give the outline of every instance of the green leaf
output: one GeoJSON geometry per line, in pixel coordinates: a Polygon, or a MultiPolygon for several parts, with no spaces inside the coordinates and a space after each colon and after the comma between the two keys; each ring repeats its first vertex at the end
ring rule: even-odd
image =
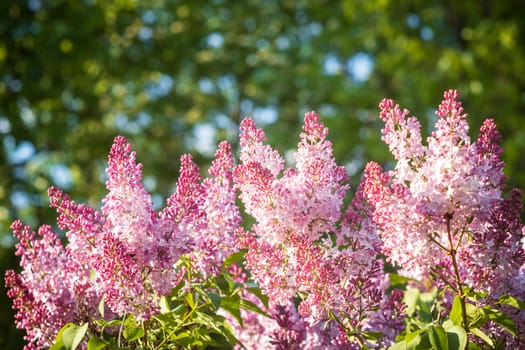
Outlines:
{"type": "Polygon", "coordinates": [[[71,350],[75,350],[82,341],[87,331],[88,327],[88,323],[84,323],[82,326],[73,325],[64,330],[62,337],[62,341],[66,349],[71,350]]]}
{"type": "Polygon", "coordinates": [[[210,344],[209,344],[211,340],[210,333],[206,327],[199,327],[195,329],[194,329],[193,333],[194,337],[200,341],[209,345],[212,345],[210,344]]]}
{"type": "Polygon", "coordinates": [[[473,328],[479,327],[488,321],[488,319],[487,315],[483,309],[474,305],[470,303],[466,303],[466,305],[465,305],[469,327],[475,327],[473,328]]]}
{"type": "Polygon", "coordinates": [[[175,334],[173,334],[170,338],[170,340],[175,342],[185,347],[191,344],[194,338],[193,337],[189,331],[186,331],[175,334]]]}
{"type": "Polygon", "coordinates": [[[175,321],[173,315],[169,313],[165,313],[167,314],[163,314],[153,315],[152,318],[153,319],[160,323],[161,327],[163,328],[167,326],[168,325],[173,325],[175,321]]]}
{"type": "Polygon", "coordinates": [[[179,292],[181,292],[182,288],[185,287],[186,284],[184,279],[182,279],[171,291],[168,299],[170,300],[173,298],[177,298],[175,297],[179,296],[179,292]]]}
{"type": "Polygon", "coordinates": [[[508,305],[525,310],[525,302],[521,301],[514,297],[509,295],[503,295],[498,299],[497,303],[502,304],[508,305]]]}
{"type": "Polygon", "coordinates": [[[233,345],[238,344],[242,345],[238,339],[234,335],[228,323],[224,323],[222,330],[223,330],[222,334],[213,333],[210,335],[212,340],[209,344],[213,348],[224,349],[231,349],[233,345]]]}
{"type": "Polygon", "coordinates": [[[129,314],[124,318],[123,322],[124,328],[126,328],[130,326],[135,326],[136,324],[135,319],[133,314],[129,314]]]}
{"type": "Polygon", "coordinates": [[[223,275],[229,286],[229,287],[232,293],[235,293],[237,288],[243,287],[243,285],[242,284],[235,281],[230,274],[225,274],[223,275]]]}
{"type": "Polygon", "coordinates": [[[453,325],[453,326],[446,328],[448,341],[448,345],[450,349],[458,350],[462,350],[466,349],[467,345],[467,332],[461,326],[453,325]]]}
{"type": "Polygon", "coordinates": [[[230,346],[236,344],[240,344],[241,347],[245,349],[245,348],[242,344],[236,337],[230,325],[226,322],[225,321],[224,328],[224,333],[225,335],[228,340],[230,346]]]}
{"type": "Polygon", "coordinates": [[[442,324],[442,326],[446,329],[450,328],[450,327],[454,326],[454,323],[449,319],[445,320],[442,324]]]}
{"type": "Polygon", "coordinates": [[[469,332],[478,337],[487,343],[489,346],[494,347],[494,343],[492,339],[485,333],[478,328],[469,328],[469,332]]]}
{"type": "Polygon", "coordinates": [[[469,342],[468,345],[468,349],[471,350],[482,350],[482,349],[478,344],[471,342],[469,342]]]}
{"type": "Polygon", "coordinates": [[[241,250],[239,251],[234,253],[226,257],[226,258],[223,263],[221,270],[224,272],[232,265],[240,262],[243,260],[246,253],[246,250],[241,250]]]}
{"type": "Polygon", "coordinates": [[[129,326],[124,329],[122,335],[123,333],[124,338],[128,340],[129,341],[133,341],[143,337],[145,333],[143,328],[134,326],[129,326]]]}
{"type": "Polygon", "coordinates": [[[213,292],[207,291],[209,292],[206,292],[207,297],[208,297],[215,309],[217,309],[220,307],[222,300],[221,296],[218,294],[213,292]]]}
{"type": "Polygon", "coordinates": [[[406,348],[404,340],[397,342],[392,345],[387,349],[389,350],[405,350],[406,348]]]}
{"type": "Polygon", "coordinates": [[[477,291],[472,288],[464,288],[464,293],[471,299],[477,302],[486,298],[488,294],[488,292],[484,291],[477,291]]]}
{"type": "Polygon", "coordinates": [[[104,297],[102,297],[98,305],[98,309],[99,313],[103,319],[105,316],[105,306],[104,297]]]}
{"type": "Polygon", "coordinates": [[[178,316],[181,317],[188,311],[188,309],[187,305],[183,304],[180,304],[174,308],[172,312],[173,312],[173,314],[178,316]]]}
{"type": "Polygon", "coordinates": [[[87,350],[99,350],[104,349],[107,345],[108,347],[109,342],[106,341],[97,337],[98,336],[91,336],[88,342],[87,346],[87,350]]]}
{"type": "Polygon", "coordinates": [[[48,350],[64,350],[66,349],[62,341],[58,339],[58,336],[57,339],[55,342],[48,350]]]}
{"type": "Polygon", "coordinates": [[[413,350],[420,349],[420,344],[422,343],[423,339],[421,335],[422,332],[419,331],[417,332],[408,333],[405,338],[405,348],[408,350],[413,350]]]}
{"type": "Polygon", "coordinates": [[[437,291],[435,290],[431,292],[422,293],[416,288],[410,288],[405,291],[404,296],[404,302],[407,306],[406,311],[407,315],[412,316],[417,315],[417,318],[425,323],[429,323],[433,321],[433,305],[435,304],[436,294],[437,291]]]}
{"type": "Polygon", "coordinates": [[[404,300],[403,300],[407,307],[406,310],[407,315],[412,315],[416,313],[418,301],[420,292],[419,289],[415,288],[410,288],[405,291],[404,296],[404,300]]]}
{"type": "Polygon", "coordinates": [[[449,319],[451,320],[453,324],[457,326],[461,326],[463,321],[461,304],[461,300],[458,295],[454,299],[452,307],[449,315],[449,319]]]}
{"type": "Polygon", "coordinates": [[[261,292],[263,291],[258,287],[249,287],[245,289],[247,290],[256,296],[263,304],[267,309],[269,305],[269,297],[261,292]]]}
{"type": "Polygon", "coordinates": [[[236,295],[234,295],[223,299],[221,303],[221,307],[232,315],[242,327],[243,326],[243,322],[241,317],[240,308],[240,299],[241,298],[236,295]]]}
{"type": "Polygon", "coordinates": [[[193,309],[195,306],[195,302],[192,293],[187,293],[185,299],[185,300],[191,309],[193,309]]]}
{"type": "Polygon", "coordinates": [[[255,312],[264,316],[270,318],[271,316],[254,303],[250,301],[245,299],[241,299],[239,304],[241,308],[255,312]]]}
{"type": "MultiPolygon", "coordinates": [[[[224,317],[216,314],[211,314],[211,315],[201,312],[196,312],[195,315],[194,320],[198,323],[214,330],[216,333],[226,337],[226,334],[224,330],[225,321],[224,317]]],[[[197,329],[195,334],[198,336],[199,333],[197,329]]]]}
{"type": "Polygon", "coordinates": [[[159,301],[160,311],[161,314],[165,314],[171,312],[171,310],[169,302],[167,297],[165,296],[161,296],[159,301]]]}
{"type": "Polygon", "coordinates": [[[229,280],[223,275],[221,275],[216,277],[215,282],[216,284],[223,293],[227,295],[230,295],[232,291],[233,287],[229,282],[229,280]]]}
{"type": "Polygon", "coordinates": [[[510,316],[503,312],[498,310],[486,308],[484,308],[484,310],[487,314],[489,319],[500,325],[514,336],[518,335],[517,334],[517,331],[516,326],[513,320],[510,316]]]}
{"type": "Polygon", "coordinates": [[[433,349],[438,350],[447,350],[449,349],[448,344],[448,339],[447,334],[444,328],[440,326],[431,326],[428,330],[428,335],[430,343],[431,344],[433,349]]]}
{"type": "Polygon", "coordinates": [[[106,323],[105,326],[109,327],[118,326],[119,326],[124,322],[120,319],[115,319],[113,320],[112,320],[106,323]]]}
{"type": "Polygon", "coordinates": [[[383,335],[383,333],[381,332],[363,331],[360,332],[360,333],[363,337],[366,340],[374,342],[380,340],[383,335]]]}
{"type": "Polygon", "coordinates": [[[390,347],[389,346],[389,350],[426,350],[431,348],[427,333],[428,329],[421,329],[414,332],[407,332],[406,334],[398,335],[396,338],[397,342],[390,347]]]}
{"type": "Polygon", "coordinates": [[[71,327],[75,327],[76,325],[72,323],[67,323],[61,328],[57,334],[54,345],[50,347],[50,349],[48,350],[60,350],[65,349],[65,346],[63,342],[63,334],[65,330],[70,328],[71,327]]]}
{"type": "Polygon", "coordinates": [[[402,289],[406,286],[406,285],[411,279],[407,277],[394,273],[390,273],[389,278],[390,276],[390,286],[395,288],[402,289]]]}

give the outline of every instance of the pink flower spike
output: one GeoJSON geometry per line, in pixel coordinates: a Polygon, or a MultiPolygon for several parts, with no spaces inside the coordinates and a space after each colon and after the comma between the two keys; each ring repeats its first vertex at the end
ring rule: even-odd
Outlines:
{"type": "Polygon", "coordinates": [[[468,135],[469,126],[466,120],[467,116],[464,112],[461,102],[459,100],[459,93],[455,90],[449,90],[444,93],[444,98],[435,114],[440,118],[436,123],[436,129],[428,140],[429,145],[432,149],[434,146],[434,138],[438,143],[440,138],[445,138],[450,145],[456,145],[462,143],[470,143],[470,139],[468,135]]]}
{"type": "Polygon", "coordinates": [[[203,199],[202,197],[203,189],[200,183],[201,177],[198,166],[194,163],[191,155],[183,155],[181,158],[181,165],[176,190],[167,200],[167,207],[162,211],[161,217],[168,218],[177,224],[187,224],[190,222],[199,222],[202,218],[202,213],[198,212],[203,199]]]}
{"type": "Polygon", "coordinates": [[[228,182],[231,181],[231,170],[233,166],[233,156],[231,150],[231,146],[228,142],[224,141],[219,144],[217,151],[216,150],[215,157],[209,170],[209,174],[221,180],[223,179],[228,182]]]}
{"type": "Polygon", "coordinates": [[[406,109],[401,110],[398,104],[394,104],[393,100],[387,99],[383,99],[379,105],[380,111],[380,117],[384,123],[384,127],[381,131],[383,136],[382,139],[388,146],[395,159],[398,160],[398,167],[409,167],[414,163],[418,163],[421,159],[423,152],[421,134],[420,130],[421,126],[418,120],[414,117],[407,117],[410,112],[406,109]]]}
{"type": "Polygon", "coordinates": [[[135,153],[131,151],[131,146],[123,136],[117,136],[110,151],[108,165],[106,171],[109,177],[106,186],[109,192],[103,200],[102,211],[106,217],[106,227],[117,237],[130,247],[134,247],[141,251],[142,247],[147,246],[152,238],[147,232],[151,231],[155,215],[152,209],[153,204],[150,196],[141,183],[142,177],[141,164],[136,164],[135,153]]]}
{"type": "Polygon", "coordinates": [[[505,177],[503,172],[504,164],[501,158],[503,151],[500,145],[501,137],[493,120],[491,119],[487,119],[483,123],[480,129],[480,133],[477,140],[474,145],[477,159],[477,163],[476,172],[478,172],[480,177],[484,178],[496,188],[504,188],[505,177]]]}
{"type": "Polygon", "coordinates": [[[260,144],[266,141],[266,136],[263,130],[258,128],[257,127],[254,120],[250,118],[246,118],[241,121],[240,128],[241,133],[240,136],[240,142],[242,147],[247,147],[251,144],[260,144]]]}
{"type": "Polygon", "coordinates": [[[463,117],[466,117],[466,115],[462,114],[464,110],[459,99],[459,92],[456,90],[448,90],[444,92],[444,99],[439,106],[438,110],[436,111],[436,115],[442,118],[446,118],[450,116],[455,115],[463,117]]]}
{"type": "Polygon", "coordinates": [[[169,228],[158,218],[156,213],[152,208],[153,204],[150,196],[142,184],[142,165],[136,163],[135,153],[131,151],[131,146],[123,136],[117,136],[109,154],[108,166],[106,171],[109,177],[106,186],[109,192],[103,200],[102,212],[105,216],[104,231],[98,249],[101,261],[92,264],[100,277],[100,286],[112,311],[119,314],[132,313],[142,319],[146,318],[158,308],[158,300],[159,296],[154,291],[166,292],[166,283],[171,287],[172,281],[167,277],[163,283],[160,277],[164,275],[162,268],[168,261],[172,263],[178,259],[177,246],[170,250],[166,244],[169,228]]]}
{"type": "Polygon", "coordinates": [[[320,117],[316,112],[312,111],[306,113],[304,119],[304,124],[303,128],[306,133],[301,134],[301,138],[310,140],[312,142],[319,142],[324,141],[328,134],[328,130],[320,121],[320,117]]]}
{"type": "Polygon", "coordinates": [[[71,259],[75,259],[80,263],[86,266],[90,265],[90,262],[95,259],[97,254],[96,247],[101,236],[104,230],[104,220],[103,216],[92,208],[84,204],[77,205],[74,201],[70,200],[68,195],[55,187],[48,188],[48,193],[50,200],[50,206],[56,208],[59,215],[57,221],[58,225],[60,229],[66,230],[65,234],[68,239],[67,251],[71,259]]]}
{"type": "Polygon", "coordinates": [[[202,184],[202,200],[199,209],[202,213],[203,225],[201,229],[195,231],[193,236],[194,244],[194,249],[191,254],[192,263],[203,277],[215,275],[219,273],[225,258],[235,251],[234,232],[239,226],[241,222],[241,214],[236,202],[236,190],[233,185],[232,178],[233,157],[231,151],[231,146],[226,142],[221,142],[215,155],[216,157],[209,171],[211,177],[205,179],[202,184]]]}
{"type": "Polygon", "coordinates": [[[250,118],[246,118],[241,122],[240,129],[240,143],[242,148],[241,150],[240,159],[242,162],[255,161],[260,163],[265,168],[269,169],[274,177],[278,176],[284,167],[284,158],[281,157],[278,152],[274,150],[268,145],[262,144],[266,140],[266,136],[263,130],[257,128],[254,121],[250,118]]]}

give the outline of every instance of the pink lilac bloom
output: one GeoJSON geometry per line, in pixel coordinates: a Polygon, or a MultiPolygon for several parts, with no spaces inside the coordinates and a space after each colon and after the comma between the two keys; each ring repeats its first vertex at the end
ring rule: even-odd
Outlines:
{"type": "MultiPolygon", "coordinates": [[[[79,273],[76,274],[77,278],[72,285],[76,294],[83,297],[85,301],[83,308],[86,308],[85,313],[91,317],[97,317],[99,316],[97,307],[102,297],[100,291],[96,286],[101,282],[93,283],[93,279],[97,277],[90,273],[92,262],[98,260],[98,252],[96,248],[100,237],[103,231],[104,219],[102,215],[92,208],[84,204],[77,204],[69,198],[69,196],[56,187],[52,187],[48,189],[48,194],[50,201],[50,206],[56,208],[59,215],[57,219],[58,227],[65,232],[68,242],[65,247],[68,259],[76,264],[71,264],[72,268],[77,269],[79,273]]],[[[110,316],[109,311],[106,316],[110,316]]]]}
{"type": "Polygon", "coordinates": [[[208,172],[210,176],[201,182],[198,167],[194,164],[189,156],[185,156],[182,161],[181,174],[175,194],[168,200],[169,206],[162,214],[166,217],[185,217],[180,222],[179,230],[183,229],[188,231],[191,235],[193,243],[192,251],[190,255],[192,266],[202,277],[217,275],[226,257],[235,251],[234,238],[233,232],[239,227],[241,220],[240,210],[236,204],[236,192],[232,182],[233,157],[230,145],[226,142],[220,142],[215,158],[208,172]]]}
{"type": "Polygon", "coordinates": [[[69,196],[55,186],[48,189],[48,194],[50,201],[50,206],[56,208],[58,215],[57,222],[59,229],[64,230],[68,241],[66,248],[70,256],[74,256],[76,261],[87,267],[97,254],[96,246],[98,237],[101,235],[104,229],[104,217],[98,212],[92,208],[84,204],[77,204],[71,200],[69,196]]]}
{"type": "Polygon", "coordinates": [[[59,329],[68,322],[82,323],[87,317],[84,313],[86,311],[84,295],[74,293],[83,291],[71,286],[83,285],[88,278],[87,270],[81,265],[74,261],[69,260],[65,250],[57,234],[52,231],[50,226],[42,225],[36,234],[19,221],[15,221],[11,227],[14,235],[19,241],[16,245],[16,255],[20,257],[23,270],[19,275],[13,270],[6,271],[5,279],[8,295],[13,301],[13,309],[17,310],[15,317],[17,328],[26,330],[24,338],[27,342],[24,350],[44,349],[52,345],[59,329]]]}
{"type": "MultiPolygon", "coordinates": [[[[365,196],[373,207],[373,216],[383,243],[382,250],[389,260],[401,268],[400,273],[418,280],[426,280],[431,274],[435,277],[431,282],[442,288],[444,279],[457,286],[456,276],[459,272],[460,285],[489,292],[491,299],[508,293],[522,299],[524,295],[523,285],[517,282],[520,270],[525,262],[525,251],[521,242],[523,238],[523,226],[520,221],[521,193],[515,189],[505,198],[502,194],[504,187],[503,163],[501,157],[500,136],[492,119],[484,121],[477,140],[472,143],[468,133],[469,127],[457,91],[450,90],[445,92],[443,101],[436,112],[438,118],[435,129],[427,139],[427,145],[421,143],[420,125],[415,117],[407,117],[409,112],[401,109],[392,100],[384,99],[380,105],[380,116],[386,126],[382,129],[383,137],[396,161],[396,167],[391,171],[383,171],[379,165],[372,162],[367,165],[363,181],[365,196]],[[455,254],[458,273],[454,271],[454,263],[451,258],[451,249],[455,254]]],[[[525,331],[525,324],[522,320],[517,326],[521,333],[525,331]]],[[[515,320],[524,318],[518,315],[515,320]]]]}
{"type": "Polygon", "coordinates": [[[190,254],[193,262],[203,275],[216,273],[224,260],[234,249],[233,234],[240,221],[232,179],[233,158],[228,143],[222,143],[217,152],[217,156],[210,169],[210,177],[201,182],[199,169],[188,155],[182,156],[181,173],[175,194],[168,199],[167,206],[159,213],[153,210],[151,197],[142,184],[142,165],[136,163],[135,155],[125,137],[117,136],[109,153],[107,189],[108,193],[103,200],[102,213],[84,204],[77,204],[58,188],[49,188],[50,205],[58,212],[57,226],[63,230],[68,242],[65,248],[49,226],[42,226],[37,235],[17,220],[12,227],[14,235],[20,241],[17,245],[17,253],[21,258],[22,273],[18,274],[13,271],[6,272],[6,285],[17,314],[17,326],[27,331],[28,349],[38,349],[49,346],[55,338],[58,330],[67,322],[90,322],[101,317],[97,307],[102,299],[106,307],[105,316],[109,319],[131,314],[137,319],[146,319],[159,310],[159,298],[167,294],[182,280],[183,271],[175,266],[182,254],[190,254]]]}
{"type": "Polygon", "coordinates": [[[130,313],[141,319],[147,319],[153,313],[158,311],[159,296],[167,294],[177,282],[177,272],[172,268],[182,252],[184,253],[186,238],[184,232],[180,235],[173,235],[174,228],[160,218],[152,208],[153,204],[150,196],[142,184],[142,165],[136,163],[135,152],[131,152],[131,146],[124,137],[119,136],[115,139],[109,155],[106,186],[109,192],[103,200],[102,212],[105,218],[104,231],[100,236],[99,257],[93,264],[93,268],[99,274],[101,283],[100,288],[110,309],[121,316],[130,313]]]}
{"type": "Polygon", "coordinates": [[[91,265],[98,274],[98,285],[106,303],[113,312],[120,315],[130,313],[139,318],[147,319],[151,314],[159,311],[159,297],[168,294],[181,279],[183,271],[177,270],[175,265],[182,254],[190,253],[194,255],[195,267],[205,273],[217,272],[217,268],[231,251],[232,232],[241,219],[235,203],[235,195],[231,181],[231,169],[233,161],[229,145],[224,142],[219,148],[216,159],[210,170],[212,177],[200,183],[199,169],[193,162],[190,155],[181,156],[181,170],[176,192],[167,200],[167,207],[158,214],[152,209],[153,204],[150,196],[141,183],[142,176],[141,165],[137,164],[129,143],[122,137],[117,137],[110,152],[107,172],[109,178],[106,185],[109,192],[103,201],[102,211],[104,218],[103,232],[98,234],[98,255],[91,265]]]}
{"type": "MultiPolygon", "coordinates": [[[[335,163],[331,143],[326,139],[328,130],[319,120],[319,116],[312,111],[305,115],[304,131],[294,156],[296,167],[284,169],[284,159],[266,144],[264,132],[249,118],[241,122],[241,163],[234,170],[234,179],[247,213],[257,221],[249,230],[240,228],[236,231],[238,248],[249,250],[245,256],[245,264],[254,279],[274,304],[284,306],[296,295],[302,295],[302,300],[298,306],[299,313],[312,327],[328,320],[331,314],[345,324],[346,328],[353,331],[366,330],[381,331],[380,327],[404,327],[399,322],[381,323],[377,317],[377,324],[370,323],[379,306],[390,297],[385,294],[387,283],[381,260],[377,258],[382,246],[374,224],[369,214],[365,197],[358,193],[347,210],[342,209],[348,187],[346,170],[335,163]]],[[[396,310],[391,314],[401,314],[403,310],[396,310]]]]}

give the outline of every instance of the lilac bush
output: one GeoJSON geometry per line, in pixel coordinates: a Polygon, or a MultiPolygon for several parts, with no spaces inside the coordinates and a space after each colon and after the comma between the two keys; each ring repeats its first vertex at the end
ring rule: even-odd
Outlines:
{"type": "Polygon", "coordinates": [[[35,232],[18,220],[11,225],[22,272],[6,271],[5,282],[15,310],[16,326],[26,331],[26,349],[102,349],[133,348],[150,349],[207,347],[261,349],[459,348],[473,347],[514,348],[525,347],[525,238],[520,216],[522,203],[520,190],[506,190],[499,134],[493,120],[486,119],[475,142],[469,138],[469,126],[457,92],[450,89],[438,109],[436,127],[423,145],[419,121],[388,98],[380,103],[380,118],[384,122],[383,137],[395,159],[395,168],[385,172],[378,163],[368,162],[361,182],[350,198],[346,169],[336,162],[327,129],[314,111],[305,114],[303,131],[290,163],[266,142],[265,133],[248,117],[240,125],[239,164],[235,164],[230,144],[220,143],[206,178],[189,155],[182,155],[177,187],[162,210],[154,210],[152,198],[142,183],[142,167],[124,136],[116,137],[109,153],[106,186],[108,191],[99,210],[76,202],[55,186],[49,189],[50,204],[58,213],[57,224],[63,236],[45,224],[35,232]],[[432,295],[432,301],[417,299],[413,295],[432,295]],[[241,211],[252,218],[242,223],[241,211]]]}

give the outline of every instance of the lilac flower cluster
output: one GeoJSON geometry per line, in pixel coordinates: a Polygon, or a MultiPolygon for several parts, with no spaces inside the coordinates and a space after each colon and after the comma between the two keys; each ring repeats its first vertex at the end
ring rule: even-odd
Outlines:
{"type": "MultiPolygon", "coordinates": [[[[381,250],[381,243],[363,196],[360,190],[346,211],[342,208],[348,187],[345,183],[347,176],[344,167],[337,165],[333,157],[331,144],[326,138],[329,130],[319,122],[319,116],[312,111],[305,115],[304,131],[294,156],[296,167],[284,169],[284,159],[268,145],[264,145],[265,135],[250,118],[241,123],[241,163],[234,170],[234,181],[240,192],[240,197],[248,214],[257,219],[251,230],[239,229],[237,233],[239,248],[248,249],[245,259],[245,266],[252,272],[252,277],[275,304],[284,308],[295,295],[304,296],[297,310],[312,326],[333,317],[342,322],[347,330],[357,332],[365,330],[377,331],[379,324],[373,324],[372,320],[380,320],[377,316],[379,307],[399,304],[385,302],[389,297],[385,292],[387,285],[382,261],[377,257],[381,250]]],[[[396,328],[396,320],[401,320],[402,309],[394,309],[386,321],[392,329],[396,328]]],[[[399,331],[404,326],[398,322],[399,331]]]]}
{"type": "Polygon", "coordinates": [[[102,213],[84,204],[77,204],[56,187],[49,190],[50,204],[58,210],[58,227],[65,231],[68,242],[65,248],[49,226],[41,226],[38,235],[18,221],[11,226],[18,241],[16,254],[21,256],[22,272],[6,271],[6,282],[16,315],[18,327],[26,330],[27,349],[41,349],[51,345],[59,329],[68,322],[88,322],[100,317],[96,308],[102,300],[107,307],[106,317],[131,314],[138,319],[146,319],[159,311],[159,298],[170,293],[182,277],[182,272],[174,267],[181,255],[188,254],[196,260],[194,272],[203,276],[215,272],[227,256],[233,252],[233,233],[240,221],[240,214],[235,202],[236,198],[231,179],[233,160],[229,144],[221,143],[208,178],[201,183],[198,167],[192,162],[191,156],[183,156],[177,190],[168,200],[167,207],[158,213],[152,209],[153,204],[150,196],[141,183],[142,176],[141,165],[136,163],[135,154],[125,139],[119,136],[115,139],[109,155],[106,186],[109,192],[103,200],[102,213]]]}
{"type": "Polygon", "coordinates": [[[13,299],[13,308],[19,311],[15,316],[17,327],[26,330],[25,340],[28,341],[27,350],[39,349],[47,347],[52,343],[57,331],[66,323],[83,319],[85,313],[90,313],[86,307],[90,300],[90,296],[86,289],[88,278],[85,268],[76,261],[70,261],[58,236],[52,231],[50,226],[44,225],[35,233],[30,228],[19,221],[15,221],[11,226],[14,236],[20,241],[16,245],[16,255],[20,256],[21,260],[20,264],[24,267],[23,273],[17,274],[12,270],[7,270],[5,279],[9,297],[13,299]]]}
{"type": "MultiPolygon", "coordinates": [[[[382,250],[389,260],[399,266],[402,274],[420,280],[432,278],[429,282],[440,287],[447,281],[458,291],[466,287],[487,291],[492,299],[496,299],[502,295],[509,294],[523,300],[525,293],[522,271],[525,263],[525,250],[523,245],[524,229],[520,221],[521,193],[517,190],[512,190],[507,198],[503,197],[504,182],[502,152],[499,145],[500,137],[493,120],[489,119],[484,122],[477,140],[472,143],[468,135],[468,125],[457,91],[451,90],[444,93],[444,99],[436,113],[438,117],[435,130],[427,139],[427,145],[423,145],[418,120],[414,117],[407,117],[409,111],[400,109],[392,100],[383,100],[380,105],[380,116],[384,123],[383,137],[396,161],[395,170],[384,172],[377,163],[368,163],[364,178],[364,194],[373,206],[373,216],[383,243],[382,250]]],[[[524,334],[523,314],[517,328],[524,334]]]]}

